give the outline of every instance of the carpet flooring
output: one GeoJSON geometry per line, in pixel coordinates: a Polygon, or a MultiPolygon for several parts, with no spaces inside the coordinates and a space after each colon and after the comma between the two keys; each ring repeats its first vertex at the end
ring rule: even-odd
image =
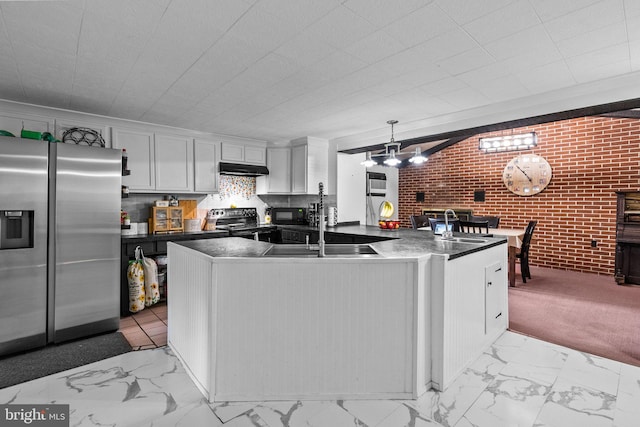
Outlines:
{"type": "Polygon", "coordinates": [[[0,359],[0,388],[7,387],[101,360],[131,351],[131,347],[121,332],[115,332],[46,347],[10,356],[0,359]]]}
{"type": "Polygon", "coordinates": [[[640,286],[632,285],[619,286],[614,281],[612,276],[583,273],[536,267],[531,266],[532,279],[523,284],[518,273],[515,287],[509,288],[509,330],[575,349],[640,367],[640,286]]]}

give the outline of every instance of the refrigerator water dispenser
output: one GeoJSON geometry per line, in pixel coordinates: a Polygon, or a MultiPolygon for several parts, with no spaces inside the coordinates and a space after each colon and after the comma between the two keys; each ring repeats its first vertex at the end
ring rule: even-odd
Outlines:
{"type": "Polygon", "coordinates": [[[9,210],[0,211],[0,249],[10,249],[33,248],[34,242],[33,238],[34,222],[34,210],[17,210],[13,211],[9,210]]]}

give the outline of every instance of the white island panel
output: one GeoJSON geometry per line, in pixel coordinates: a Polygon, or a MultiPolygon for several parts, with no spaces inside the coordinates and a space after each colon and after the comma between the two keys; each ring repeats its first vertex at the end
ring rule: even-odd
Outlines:
{"type": "Polygon", "coordinates": [[[507,246],[488,241],[489,245],[473,248],[461,257],[460,250],[471,247],[458,242],[427,239],[424,245],[441,253],[418,254],[422,240],[376,243],[383,257],[262,257],[271,244],[229,237],[215,241],[177,244],[169,243],[169,343],[209,401],[320,400],[351,399],[415,399],[429,389],[443,390],[507,328],[507,246]]]}
{"type": "Polygon", "coordinates": [[[443,256],[432,256],[431,292],[432,298],[432,351],[433,363],[432,378],[434,389],[443,390],[505,330],[509,324],[506,306],[507,296],[507,245],[500,245],[477,252],[470,255],[450,260],[443,256]],[[492,323],[491,328],[486,329],[486,305],[503,308],[502,315],[492,323]],[[487,294],[487,271],[491,271],[492,286],[487,294]],[[499,298],[499,301],[487,301],[487,298],[499,298]]]}
{"type": "Polygon", "coordinates": [[[217,361],[219,367],[214,374],[216,393],[215,400],[303,399],[347,398],[412,397],[414,393],[413,369],[416,308],[414,304],[417,282],[413,263],[405,261],[387,262],[350,261],[345,259],[299,260],[294,262],[270,259],[245,263],[226,263],[219,266],[217,280],[217,306],[215,310],[218,314],[217,361]]]}
{"type": "Polygon", "coordinates": [[[178,358],[180,358],[187,371],[198,387],[208,397],[210,392],[209,374],[211,367],[215,365],[215,351],[212,347],[215,342],[215,336],[211,336],[216,330],[210,326],[214,321],[210,307],[210,302],[215,296],[211,285],[215,266],[209,262],[206,256],[194,251],[172,251],[170,244],[169,253],[172,261],[171,268],[167,271],[173,276],[169,276],[168,317],[172,321],[168,322],[167,330],[168,342],[178,358]],[[175,281],[174,277],[181,277],[175,281]]]}

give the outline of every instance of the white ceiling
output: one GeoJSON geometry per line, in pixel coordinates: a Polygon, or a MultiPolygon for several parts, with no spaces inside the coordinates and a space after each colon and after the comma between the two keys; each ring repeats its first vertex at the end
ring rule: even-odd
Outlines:
{"type": "Polygon", "coordinates": [[[389,135],[388,119],[400,120],[395,131],[419,128],[426,123],[449,123],[456,117],[471,116],[491,106],[517,104],[586,85],[631,76],[636,83],[640,65],[640,0],[80,0],[68,1],[0,1],[0,98],[196,130],[278,141],[308,136],[351,141],[358,135],[389,135]]]}

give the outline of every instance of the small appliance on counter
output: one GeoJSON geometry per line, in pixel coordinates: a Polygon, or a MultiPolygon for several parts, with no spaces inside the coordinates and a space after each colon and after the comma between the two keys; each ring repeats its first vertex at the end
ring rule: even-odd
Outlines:
{"type": "Polygon", "coordinates": [[[174,207],[179,206],[179,201],[176,195],[169,195],[164,198],[167,200],[168,200],[168,205],[174,207]]]}
{"type": "MultiPolygon", "coordinates": [[[[310,203],[307,213],[308,223],[311,226],[315,227],[319,227],[320,219],[320,214],[319,209],[320,203],[310,203]]],[[[328,225],[328,217],[327,212],[328,214],[330,208],[325,207],[325,209],[323,221],[328,225]]],[[[337,213],[335,217],[337,218],[337,213]]],[[[337,219],[336,221],[337,224],[337,219]]]]}
{"type": "Polygon", "coordinates": [[[327,224],[329,226],[336,226],[338,221],[337,211],[337,207],[329,207],[328,209],[327,224]]]}
{"type": "Polygon", "coordinates": [[[215,209],[211,209],[208,213],[206,218],[205,227],[205,231],[212,231],[216,230],[216,226],[218,217],[216,214],[216,210],[215,209]]]}
{"type": "Polygon", "coordinates": [[[194,232],[201,231],[201,225],[202,221],[199,219],[185,219],[184,230],[186,232],[194,232]]]}
{"type": "Polygon", "coordinates": [[[271,208],[271,223],[279,225],[308,225],[308,217],[306,208],[292,207],[294,208],[271,208]]]}

